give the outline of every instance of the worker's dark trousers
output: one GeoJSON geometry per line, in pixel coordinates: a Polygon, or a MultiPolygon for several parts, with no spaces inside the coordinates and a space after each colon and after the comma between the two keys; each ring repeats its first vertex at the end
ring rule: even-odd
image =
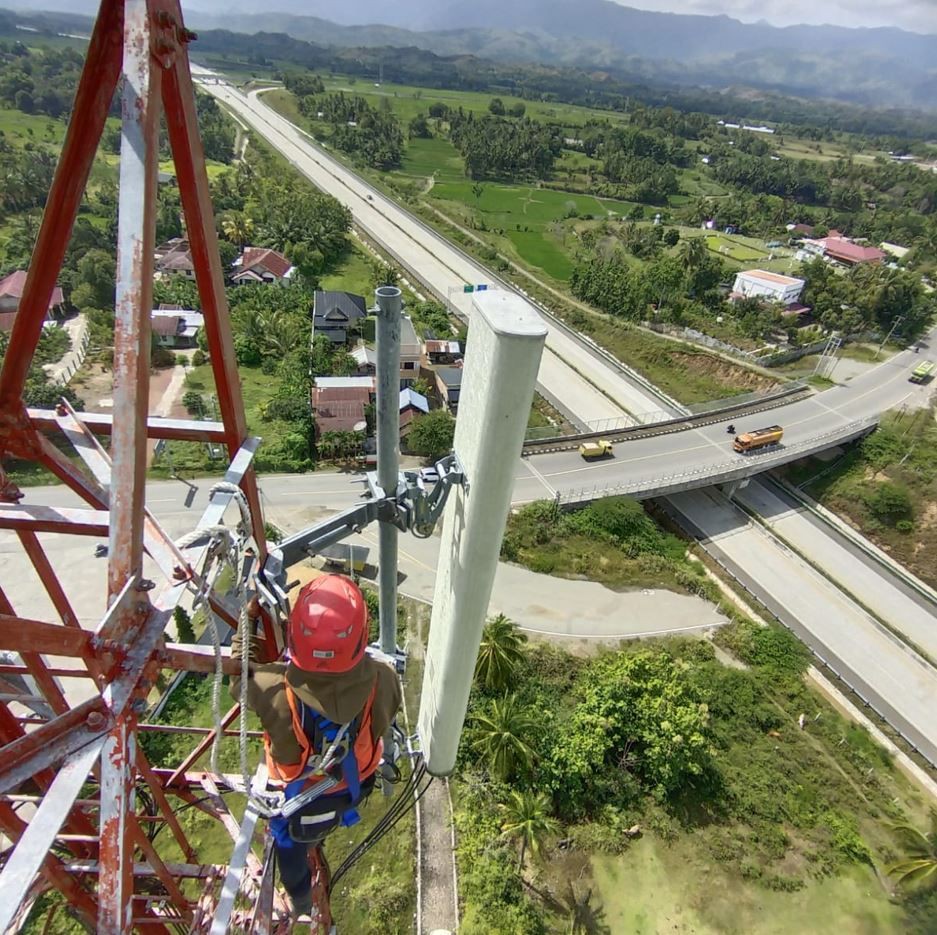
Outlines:
{"type": "Polygon", "coordinates": [[[308,845],[294,841],[289,836],[287,818],[272,818],[270,824],[274,838],[281,881],[289,896],[293,899],[305,895],[311,888],[311,872],[307,861],[308,845]]]}

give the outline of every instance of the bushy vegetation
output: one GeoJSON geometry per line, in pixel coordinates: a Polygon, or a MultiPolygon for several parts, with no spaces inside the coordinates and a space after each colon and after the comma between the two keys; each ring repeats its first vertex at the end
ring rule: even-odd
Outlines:
{"type": "Polygon", "coordinates": [[[663,585],[695,592],[702,573],[700,565],[686,561],[684,543],[675,536],[660,529],[639,503],[624,497],[612,497],[600,500],[585,508],[573,512],[563,513],[552,501],[538,501],[524,506],[509,517],[501,552],[503,560],[518,562],[537,572],[574,577],[585,575],[615,588],[663,585]]]}
{"type": "Polygon", "coordinates": [[[488,623],[460,759],[458,834],[465,932],[554,931],[557,924],[570,924],[575,910],[556,897],[567,884],[556,861],[575,861],[587,871],[591,854],[627,852],[635,829],[717,866],[730,887],[751,887],[783,893],[804,889],[822,880],[863,872],[867,887],[879,887],[870,867],[888,862],[900,848],[890,826],[904,811],[893,793],[897,779],[884,752],[860,729],[847,725],[801,682],[807,653],[787,631],[739,623],[724,644],[740,651],[749,664],[745,669],[724,667],[705,642],[681,639],[639,644],[584,660],[547,645],[528,646],[502,618],[488,623]],[[493,645],[507,649],[493,681],[488,667],[493,645]],[[801,731],[797,718],[805,711],[810,725],[801,731]],[[562,838],[565,857],[555,849],[562,838]]]}
{"type": "Polygon", "coordinates": [[[490,115],[476,117],[472,111],[465,113],[461,110],[449,115],[450,138],[464,158],[466,174],[473,179],[506,179],[513,182],[525,178],[546,178],[550,176],[554,161],[559,154],[562,144],[557,130],[530,119],[512,120],[490,115]]]}
{"type": "Polygon", "coordinates": [[[937,542],[935,518],[937,514],[937,467],[934,456],[937,451],[937,428],[931,408],[914,412],[895,411],[886,415],[875,432],[849,448],[843,457],[832,466],[811,458],[787,470],[788,476],[824,505],[844,516],[913,573],[937,587],[937,576],[932,558],[937,542]]]}

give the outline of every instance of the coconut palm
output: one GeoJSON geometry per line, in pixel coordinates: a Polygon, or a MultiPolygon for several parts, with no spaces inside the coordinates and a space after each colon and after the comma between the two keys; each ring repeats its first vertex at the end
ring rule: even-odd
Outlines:
{"type": "Polygon", "coordinates": [[[538,856],[543,838],[556,832],[559,823],[550,815],[550,802],[545,793],[521,792],[515,790],[510,793],[508,801],[500,806],[503,815],[501,837],[510,840],[520,842],[518,870],[522,870],[527,850],[538,856]]]}
{"type": "Polygon", "coordinates": [[[227,240],[235,244],[242,250],[251,239],[254,232],[254,224],[252,219],[242,211],[231,211],[222,218],[221,223],[222,233],[227,240]]]}
{"type": "Polygon", "coordinates": [[[894,830],[904,846],[905,856],[888,867],[887,872],[896,878],[896,883],[902,887],[932,886],[937,885],[937,812],[932,812],[931,821],[931,831],[923,832],[908,823],[894,825],[894,830]]]}
{"type": "Polygon", "coordinates": [[[507,694],[501,699],[494,700],[485,714],[475,715],[475,737],[472,745],[474,750],[479,753],[487,760],[490,772],[503,781],[507,781],[518,772],[530,771],[534,757],[534,751],[522,738],[535,730],[538,721],[519,703],[516,694],[507,694]]]}
{"type": "Polygon", "coordinates": [[[704,237],[693,237],[684,239],[681,245],[680,252],[680,257],[689,269],[697,269],[703,262],[708,254],[708,248],[704,237]]]}
{"type": "Polygon", "coordinates": [[[484,629],[475,668],[475,681],[489,691],[504,691],[510,683],[518,665],[522,661],[527,637],[521,633],[515,623],[501,613],[487,622],[484,629]]]}

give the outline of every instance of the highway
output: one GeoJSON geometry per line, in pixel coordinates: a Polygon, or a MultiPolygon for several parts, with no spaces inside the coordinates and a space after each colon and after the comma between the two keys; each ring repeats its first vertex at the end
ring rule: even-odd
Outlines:
{"type": "MultiPolygon", "coordinates": [[[[313,142],[310,137],[261,101],[256,91],[246,96],[226,83],[204,83],[207,70],[192,66],[195,79],[203,78],[203,87],[276,148],[320,189],[334,196],[351,210],[357,227],[398,260],[400,264],[442,300],[448,300],[463,316],[472,317],[472,295],[463,293],[463,284],[492,284],[493,274],[468,258],[410,214],[355,175],[313,142]]],[[[597,358],[590,350],[547,320],[548,335],[539,378],[540,384],[563,401],[575,413],[583,415],[585,421],[622,418],[629,414],[662,412],[661,398],[637,387],[605,367],[596,366],[597,358]]]]}

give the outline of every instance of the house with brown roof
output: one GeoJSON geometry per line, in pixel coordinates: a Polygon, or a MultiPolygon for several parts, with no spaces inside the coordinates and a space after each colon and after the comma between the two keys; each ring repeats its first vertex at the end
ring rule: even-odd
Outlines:
{"type": "Polygon", "coordinates": [[[371,403],[371,391],[365,387],[325,387],[315,386],[312,390],[312,409],[316,424],[317,437],[326,432],[349,431],[364,433],[366,429],[366,407],[371,403]]]}
{"type": "Polygon", "coordinates": [[[451,340],[425,339],[424,348],[427,359],[431,365],[451,364],[463,355],[459,341],[451,340]]]}
{"type": "Polygon", "coordinates": [[[204,325],[204,317],[201,313],[182,309],[168,310],[162,309],[151,312],[151,325],[153,342],[158,346],[169,348],[192,348],[196,346],[198,333],[204,325]]]}
{"type": "MultiPolygon", "coordinates": [[[[24,293],[27,277],[27,272],[23,270],[17,270],[0,280],[0,330],[7,331],[11,330],[24,293]]],[[[47,319],[53,319],[61,316],[64,311],[64,297],[61,288],[56,285],[50,299],[47,311],[47,319]]]]}
{"type": "Polygon", "coordinates": [[[232,283],[240,285],[245,284],[279,284],[289,281],[295,269],[287,258],[273,249],[258,247],[247,247],[234,263],[234,272],[230,278],[232,283]]]}
{"type": "Polygon", "coordinates": [[[856,243],[844,237],[835,237],[829,236],[822,241],[825,248],[825,256],[835,261],[848,266],[853,266],[864,263],[881,263],[885,258],[886,254],[881,250],[875,247],[865,246],[856,243]]]}
{"type": "Polygon", "coordinates": [[[154,270],[155,278],[161,278],[179,274],[189,279],[195,279],[194,264],[188,242],[185,238],[177,237],[169,240],[158,246],[154,252],[154,270]]]}

